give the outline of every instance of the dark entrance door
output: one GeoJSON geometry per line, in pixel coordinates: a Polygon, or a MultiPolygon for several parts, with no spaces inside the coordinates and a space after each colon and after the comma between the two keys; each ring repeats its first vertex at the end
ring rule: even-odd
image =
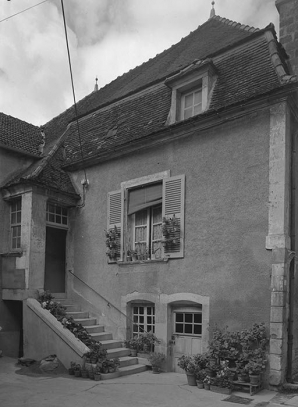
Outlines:
{"type": "Polygon", "coordinates": [[[52,293],[65,293],[65,270],[66,248],[66,237],[67,231],[63,229],[48,227],[46,229],[46,244],[45,267],[45,290],[48,290],[52,293]]]}

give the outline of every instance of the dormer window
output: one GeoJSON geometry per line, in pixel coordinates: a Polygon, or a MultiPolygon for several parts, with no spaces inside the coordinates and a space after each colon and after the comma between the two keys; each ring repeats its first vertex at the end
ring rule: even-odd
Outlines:
{"type": "Polygon", "coordinates": [[[166,79],[165,84],[172,89],[172,94],[171,107],[166,124],[173,124],[179,121],[186,120],[192,117],[200,114],[208,110],[210,103],[213,88],[217,77],[216,74],[216,70],[211,60],[207,60],[203,61],[196,61],[192,64],[173,76],[166,79]]]}
{"type": "Polygon", "coordinates": [[[202,88],[199,88],[181,95],[181,119],[183,120],[188,119],[188,118],[201,113],[202,111],[202,88]]]}

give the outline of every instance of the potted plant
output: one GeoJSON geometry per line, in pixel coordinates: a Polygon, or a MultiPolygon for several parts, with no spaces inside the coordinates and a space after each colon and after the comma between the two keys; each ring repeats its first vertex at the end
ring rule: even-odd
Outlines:
{"type": "Polygon", "coordinates": [[[87,371],[86,367],[82,367],[81,372],[81,377],[86,378],[88,378],[88,369],[87,371]]]}
{"type": "Polygon", "coordinates": [[[74,362],[70,362],[70,368],[68,370],[69,375],[74,375],[75,367],[76,367],[76,363],[74,362]]]}
{"type": "Polygon", "coordinates": [[[129,349],[130,349],[131,353],[130,357],[131,356],[135,357],[137,354],[138,346],[138,342],[137,337],[134,337],[134,338],[127,340],[124,341],[124,346],[129,349]]]}
{"type": "Polygon", "coordinates": [[[196,364],[194,358],[194,356],[182,355],[178,360],[178,366],[185,371],[187,378],[188,385],[192,386],[196,386],[196,378],[195,374],[196,370],[196,364]]]}
{"type": "Polygon", "coordinates": [[[162,366],[165,360],[165,354],[161,353],[157,353],[153,352],[152,354],[151,352],[148,358],[148,359],[152,366],[152,372],[155,373],[160,373],[161,369],[162,366]]]}
{"type": "Polygon", "coordinates": [[[253,384],[258,384],[260,380],[260,376],[263,371],[265,370],[267,361],[265,358],[259,357],[260,358],[253,359],[248,362],[245,367],[245,371],[249,374],[250,383],[253,384]]]}
{"type": "Polygon", "coordinates": [[[162,233],[163,237],[162,244],[165,246],[166,250],[168,246],[176,245],[180,243],[180,222],[175,216],[175,214],[173,214],[172,218],[168,218],[164,217],[163,219],[162,228],[162,233]]]}
{"type": "Polygon", "coordinates": [[[210,376],[207,375],[204,379],[203,381],[204,385],[204,389],[206,390],[210,390],[210,386],[211,380],[210,376]]]}
{"type": "Polygon", "coordinates": [[[154,348],[155,344],[159,344],[160,340],[159,340],[151,331],[147,332],[140,333],[138,339],[137,337],[137,342],[138,356],[141,357],[148,357],[149,353],[154,351],[154,348]]]}
{"type": "Polygon", "coordinates": [[[94,370],[92,365],[91,367],[88,373],[89,373],[89,378],[92,380],[94,380],[94,370]]]}
{"type": "Polygon", "coordinates": [[[120,361],[119,358],[113,358],[115,359],[111,359],[107,360],[108,369],[108,373],[113,373],[117,371],[120,365],[120,361]]]}
{"type": "Polygon", "coordinates": [[[94,371],[94,380],[97,381],[101,380],[101,366],[97,365],[96,366],[96,367],[94,371]]]}
{"type": "Polygon", "coordinates": [[[81,375],[81,366],[80,364],[76,364],[74,368],[74,373],[75,377],[80,377],[81,375]]]}
{"type": "Polygon", "coordinates": [[[120,244],[120,231],[116,228],[118,227],[114,226],[115,227],[107,231],[105,231],[106,243],[106,254],[109,258],[110,261],[116,261],[119,256],[120,244]]]}
{"type": "Polygon", "coordinates": [[[204,380],[207,375],[206,370],[204,369],[198,369],[195,374],[197,386],[198,388],[203,389],[204,387],[204,380]]]}

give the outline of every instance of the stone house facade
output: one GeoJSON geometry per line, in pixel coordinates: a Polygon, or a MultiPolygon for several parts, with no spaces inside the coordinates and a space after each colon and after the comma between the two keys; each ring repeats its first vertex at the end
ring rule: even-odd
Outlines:
{"type": "MultiPolygon", "coordinates": [[[[298,13],[297,0],[276,1],[281,18],[280,44],[273,26],[257,29],[214,16],[177,44],[80,101],[77,106],[79,114],[78,126],[73,106],[40,129],[28,125],[36,136],[29,143],[36,148],[30,158],[21,142],[26,132],[11,136],[20,140],[18,156],[3,142],[0,147],[1,160],[8,156],[11,163],[1,179],[2,197],[0,211],[3,226],[0,243],[1,259],[1,288],[4,331],[16,350],[18,340],[17,329],[5,328],[5,320],[12,319],[21,331],[21,312],[10,312],[6,304],[22,303],[45,288],[60,296],[66,295],[90,310],[119,340],[131,337],[141,329],[153,330],[161,342],[160,349],[168,355],[168,371],[178,371],[177,358],[184,353],[199,353],[205,351],[214,325],[228,326],[231,330],[244,328],[256,322],[265,322],[270,335],[269,384],[276,387],[296,374],[298,349],[296,253],[296,185],[297,91],[298,13]],[[117,231],[116,248],[107,252],[105,231],[117,231]],[[127,256],[132,250],[139,258],[134,262],[127,256]],[[162,230],[166,219],[170,226],[168,235],[162,230]]],[[[29,332],[23,345],[25,351],[30,336],[29,332]]]]}

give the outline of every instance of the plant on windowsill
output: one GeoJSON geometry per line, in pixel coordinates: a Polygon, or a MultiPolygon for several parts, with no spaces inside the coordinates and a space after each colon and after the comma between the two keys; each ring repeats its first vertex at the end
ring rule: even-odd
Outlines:
{"type": "Polygon", "coordinates": [[[106,254],[108,257],[110,261],[116,261],[119,256],[120,244],[120,232],[115,225],[114,228],[107,231],[105,231],[106,243],[106,254]]]}
{"type": "Polygon", "coordinates": [[[165,247],[166,248],[171,245],[174,245],[179,244],[180,240],[180,225],[179,221],[175,216],[175,214],[173,214],[172,218],[169,218],[163,217],[162,229],[162,233],[163,237],[162,243],[165,247]]]}

